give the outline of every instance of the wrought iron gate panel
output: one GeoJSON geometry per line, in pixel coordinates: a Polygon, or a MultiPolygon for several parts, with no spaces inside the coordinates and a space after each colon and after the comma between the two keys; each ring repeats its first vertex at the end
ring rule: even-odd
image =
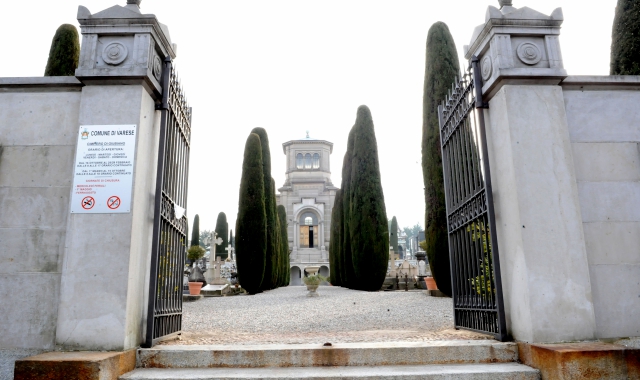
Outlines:
{"type": "Polygon", "coordinates": [[[445,191],[454,312],[454,320],[457,328],[463,328],[492,334],[501,341],[507,340],[507,334],[503,302],[499,260],[487,144],[482,108],[489,108],[482,100],[482,81],[477,58],[473,57],[464,76],[455,82],[449,95],[438,108],[445,191]]]}
{"type": "Polygon", "coordinates": [[[158,339],[181,332],[182,316],[183,271],[186,257],[187,233],[188,228],[186,215],[176,218],[176,205],[186,209],[191,127],[191,109],[187,104],[183,91],[175,72],[171,61],[168,57],[164,62],[163,79],[163,96],[162,103],[158,108],[162,113],[161,119],[156,186],[156,193],[148,309],[146,337],[143,347],[152,347],[158,339]]]}

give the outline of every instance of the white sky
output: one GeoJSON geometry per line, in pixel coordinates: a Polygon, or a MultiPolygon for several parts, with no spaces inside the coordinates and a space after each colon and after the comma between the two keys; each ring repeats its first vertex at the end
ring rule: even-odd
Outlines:
{"type": "MultiPolygon", "coordinates": [[[[334,142],[331,164],[333,182],[339,187],[342,161],[348,132],[355,120],[357,107],[365,103],[372,111],[378,143],[382,180],[388,217],[396,216],[401,227],[424,223],[424,203],[421,161],[422,93],[424,75],[425,43],[429,27],[438,20],[447,23],[457,46],[462,66],[466,66],[462,53],[463,45],[468,44],[474,27],[483,23],[487,5],[499,5],[495,0],[467,0],[447,1],[425,0],[229,0],[191,1],[143,0],[142,13],[152,13],[169,26],[172,40],[178,44],[178,57],[175,62],[190,103],[194,110],[188,208],[189,220],[198,212],[202,229],[213,229],[219,212],[226,212],[230,228],[235,229],[239,185],[244,145],[251,128],[264,127],[269,135],[272,158],[272,174],[279,188],[284,183],[285,161],[281,143],[304,137],[307,129],[312,137],[334,142]]],[[[125,0],[42,0],[34,2],[4,1],[0,10],[0,34],[4,36],[0,77],[43,76],[51,40],[58,26],[63,23],[76,24],[77,5],[82,4],[94,14],[115,4],[125,5],[125,0]]],[[[612,24],[616,0],[589,2],[574,0],[514,0],[514,7],[527,6],[546,14],[562,6],[565,18],[560,39],[565,66],[570,75],[608,75],[612,24]]]]}

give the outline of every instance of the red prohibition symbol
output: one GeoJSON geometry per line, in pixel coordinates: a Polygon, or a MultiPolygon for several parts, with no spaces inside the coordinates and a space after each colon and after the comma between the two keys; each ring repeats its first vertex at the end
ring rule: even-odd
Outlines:
{"type": "Polygon", "coordinates": [[[110,209],[114,210],[116,209],[120,206],[121,202],[120,198],[117,196],[111,196],[107,201],[107,205],[110,209]]]}
{"type": "Polygon", "coordinates": [[[82,208],[86,210],[89,210],[93,208],[95,204],[95,201],[93,197],[89,196],[85,197],[84,197],[81,202],[82,208]]]}

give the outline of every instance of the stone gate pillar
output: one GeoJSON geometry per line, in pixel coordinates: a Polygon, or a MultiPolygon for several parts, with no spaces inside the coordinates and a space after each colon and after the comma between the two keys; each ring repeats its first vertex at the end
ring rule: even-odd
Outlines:
{"type": "MultiPolygon", "coordinates": [[[[140,13],[140,0],[129,0],[126,6],[115,6],[92,15],[87,8],[80,5],[77,18],[81,26],[82,42],[79,66],[75,75],[84,85],[82,90],[78,126],[105,126],[124,125],[135,126],[135,159],[132,163],[132,179],[130,208],[118,213],[71,213],[67,230],[55,343],[65,347],[89,350],[123,350],[138,347],[144,337],[149,269],[154,211],[155,181],[158,151],[160,113],[154,109],[162,92],[161,84],[162,62],[165,57],[175,58],[175,46],[171,43],[167,27],[158,22],[154,15],[140,13]]],[[[96,198],[97,203],[106,201],[96,198]]]]}
{"type": "Polygon", "coordinates": [[[558,38],[563,18],[561,9],[556,9],[550,17],[526,7],[514,8],[509,1],[502,1],[500,10],[489,5],[486,15],[486,22],[475,29],[470,45],[465,47],[465,58],[478,57],[481,67],[484,101],[490,103],[485,113],[502,273],[505,309],[509,331],[516,340],[531,342],[550,342],[595,339],[595,318],[579,200],[562,90],[558,84],[566,77],[558,38]]]}

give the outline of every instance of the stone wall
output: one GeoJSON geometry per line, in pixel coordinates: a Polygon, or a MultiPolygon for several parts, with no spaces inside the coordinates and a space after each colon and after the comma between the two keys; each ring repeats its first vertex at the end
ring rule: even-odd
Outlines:
{"type": "Polygon", "coordinates": [[[3,322],[0,328],[0,348],[33,348],[44,349],[53,348],[59,297],[59,290],[72,179],[81,90],[82,86],[75,77],[39,78],[0,78],[0,200],[0,297],[3,305],[12,305],[3,309],[3,322]]]}
{"type": "Polygon", "coordinates": [[[640,236],[640,106],[640,76],[570,76],[563,81],[562,85],[579,195],[588,260],[596,322],[596,334],[598,338],[640,337],[640,236]]]}
{"type": "Polygon", "coordinates": [[[0,78],[0,175],[0,299],[3,322],[0,326],[0,378],[12,378],[14,360],[36,354],[54,348],[63,258],[68,219],[80,99],[82,84],[74,77],[46,77],[42,78],[0,78]]]}

